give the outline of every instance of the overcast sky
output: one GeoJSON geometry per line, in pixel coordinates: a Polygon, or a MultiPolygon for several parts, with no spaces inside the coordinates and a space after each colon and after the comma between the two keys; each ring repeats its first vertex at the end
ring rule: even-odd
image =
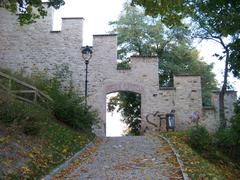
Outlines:
{"type": "MultiPolygon", "coordinates": [[[[109,32],[112,28],[107,24],[111,21],[117,20],[123,8],[123,3],[124,5],[125,0],[89,0],[85,1],[81,0],[65,0],[66,3],[57,14],[57,18],[56,19],[60,20],[60,16],[69,17],[82,17],[85,19],[84,24],[84,39],[83,41],[84,45],[92,45],[92,34],[101,34],[109,32]]],[[[219,83],[223,80],[223,70],[224,64],[211,55],[217,52],[222,52],[221,46],[211,41],[204,41],[198,45],[197,43],[197,48],[200,52],[200,56],[202,57],[204,61],[208,62],[212,62],[215,64],[214,68],[214,72],[219,83]]],[[[230,77],[229,79],[235,88],[235,90],[240,91],[240,81],[230,77]]],[[[240,96],[240,92],[238,92],[238,96],[240,96]]],[[[59,28],[61,27],[56,27],[59,28]]]]}
{"type": "Polygon", "coordinates": [[[85,19],[84,22],[84,37],[83,41],[84,45],[92,45],[92,35],[95,34],[104,34],[110,31],[111,30],[110,26],[108,26],[109,21],[112,21],[117,20],[122,9],[122,6],[125,1],[126,0],[89,0],[85,1],[81,0],[65,0],[65,5],[57,12],[56,13],[56,17],[55,19],[56,23],[55,30],[57,30],[61,27],[58,25],[60,25],[59,21],[62,20],[60,16],[69,17],[82,17],[85,19]]]}
{"type": "MultiPolygon", "coordinates": [[[[68,17],[82,17],[85,19],[84,24],[84,39],[83,41],[84,45],[92,45],[92,34],[101,34],[109,32],[112,28],[107,24],[111,21],[117,20],[123,8],[123,3],[124,5],[125,0],[89,0],[85,1],[81,0],[65,0],[66,4],[56,13],[56,19],[57,24],[55,28],[60,29],[60,23],[58,22],[62,18],[59,16],[68,17]]],[[[222,51],[221,46],[211,41],[204,41],[200,44],[197,44],[197,48],[200,52],[200,56],[207,62],[211,62],[215,63],[214,72],[216,76],[219,83],[223,80],[223,70],[224,64],[216,59],[216,58],[212,56],[214,53],[222,51]]],[[[234,86],[236,90],[240,91],[240,81],[233,78],[230,78],[231,82],[234,86]]],[[[238,96],[240,95],[238,91],[238,96]]]]}

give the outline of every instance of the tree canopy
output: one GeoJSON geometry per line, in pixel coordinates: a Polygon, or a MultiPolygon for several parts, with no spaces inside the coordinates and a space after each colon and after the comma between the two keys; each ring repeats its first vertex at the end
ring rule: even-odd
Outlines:
{"type": "MultiPolygon", "coordinates": [[[[128,57],[134,54],[145,56],[158,56],[159,60],[159,82],[160,86],[173,86],[173,75],[200,75],[202,78],[202,92],[204,105],[210,105],[210,92],[216,88],[215,75],[211,72],[214,65],[209,65],[199,59],[198,51],[192,47],[192,41],[188,27],[184,24],[170,28],[163,24],[160,17],[154,17],[146,16],[141,8],[133,7],[126,3],[120,17],[117,21],[109,23],[112,25],[114,31],[118,33],[118,58],[128,61],[128,57]]],[[[138,112],[141,110],[134,106],[135,102],[131,102],[137,99],[137,95],[134,93],[130,93],[120,92],[117,97],[111,99],[109,107],[111,105],[110,111],[117,107],[123,111],[123,121],[130,125],[130,120],[133,122],[139,122],[140,113],[136,114],[130,111],[138,112]],[[136,119],[133,118],[135,114],[136,119]]]]}
{"type": "Polygon", "coordinates": [[[110,100],[108,104],[107,105],[107,110],[111,112],[112,111],[114,111],[117,107],[117,111],[120,112],[121,112],[122,117],[121,121],[122,121],[128,125],[129,131],[128,133],[134,135],[138,135],[140,134],[141,126],[141,95],[137,93],[125,91],[121,91],[115,96],[110,98],[110,100]]]}
{"type": "Polygon", "coordinates": [[[221,54],[214,53],[220,60],[225,59],[225,64],[223,82],[219,96],[220,125],[220,129],[226,128],[226,122],[224,108],[224,96],[227,89],[228,77],[228,72],[231,71],[235,77],[240,78],[240,54],[239,56],[240,49],[239,45],[240,37],[240,4],[238,0],[208,0],[204,1],[192,0],[157,0],[153,1],[137,0],[132,0],[132,5],[139,5],[145,7],[145,13],[153,16],[160,15],[163,23],[170,27],[178,26],[183,24],[187,21],[191,23],[192,25],[191,31],[194,38],[209,39],[214,41],[220,44],[224,50],[221,54]]]}
{"type": "Polygon", "coordinates": [[[43,18],[48,15],[47,14],[46,7],[52,7],[56,9],[57,9],[61,8],[59,7],[65,4],[64,0],[50,0],[47,2],[42,2],[42,0],[0,0],[0,7],[6,8],[7,9],[18,16],[18,22],[19,20],[20,25],[29,24],[36,22],[36,20],[42,17],[43,18]],[[48,6],[44,6],[45,3],[48,6]]]}
{"type": "Polygon", "coordinates": [[[199,59],[198,53],[196,49],[192,47],[191,42],[190,33],[186,25],[183,25],[169,29],[164,25],[159,17],[153,18],[145,15],[142,9],[135,7],[133,7],[126,3],[123,11],[118,21],[110,23],[118,34],[118,48],[119,46],[118,57],[121,59],[127,59],[130,55],[134,54],[146,56],[158,56],[159,60],[159,80],[160,86],[173,86],[173,75],[180,75],[184,74],[191,75],[201,75],[202,77],[203,96],[205,104],[209,104],[210,95],[210,91],[216,88],[216,82],[214,78],[214,75],[211,71],[214,65],[209,65],[199,59]]]}

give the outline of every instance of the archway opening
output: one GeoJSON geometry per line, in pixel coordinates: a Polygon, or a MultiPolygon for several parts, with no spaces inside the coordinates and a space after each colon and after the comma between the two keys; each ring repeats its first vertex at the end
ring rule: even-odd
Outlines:
{"type": "Polygon", "coordinates": [[[129,91],[119,91],[113,93],[107,94],[106,99],[106,136],[108,137],[117,136],[136,135],[140,135],[141,125],[141,94],[129,91]]]}

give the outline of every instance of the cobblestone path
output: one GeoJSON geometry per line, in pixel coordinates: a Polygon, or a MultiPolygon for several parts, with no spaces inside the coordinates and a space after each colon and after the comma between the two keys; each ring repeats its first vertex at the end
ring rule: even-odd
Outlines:
{"type": "Polygon", "coordinates": [[[91,154],[75,167],[73,165],[70,169],[62,178],[72,180],[77,179],[84,180],[86,179],[101,180],[138,179],[143,180],[154,179],[152,180],[161,179],[182,179],[180,168],[176,160],[174,155],[168,145],[161,139],[157,137],[143,136],[131,137],[130,135],[125,137],[113,137],[105,138],[95,151],[91,154]]]}

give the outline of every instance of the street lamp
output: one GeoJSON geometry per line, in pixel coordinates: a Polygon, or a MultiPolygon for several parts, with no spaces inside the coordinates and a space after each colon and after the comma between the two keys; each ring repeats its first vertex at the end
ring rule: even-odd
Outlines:
{"type": "Polygon", "coordinates": [[[87,90],[88,76],[87,78],[88,72],[88,68],[89,60],[91,59],[93,51],[92,51],[91,47],[87,46],[83,47],[82,46],[82,50],[81,53],[82,51],[82,56],[85,62],[86,67],[85,72],[85,109],[87,109],[87,90]]]}

